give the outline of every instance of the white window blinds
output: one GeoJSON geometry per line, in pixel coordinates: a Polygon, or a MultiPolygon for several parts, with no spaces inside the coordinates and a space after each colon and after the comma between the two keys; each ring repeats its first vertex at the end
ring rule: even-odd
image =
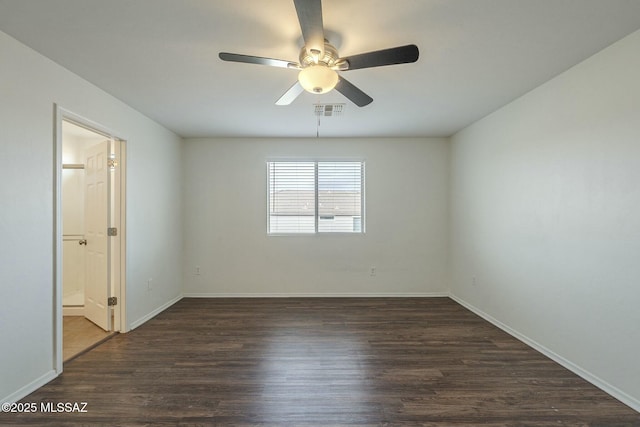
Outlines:
{"type": "Polygon", "coordinates": [[[318,162],[317,167],[318,230],[318,232],[361,232],[362,193],[362,168],[360,162],[318,162]]]}
{"type": "Polygon", "coordinates": [[[342,233],[363,233],[363,210],[364,166],[363,162],[286,162],[268,162],[268,234],[327,233],[335,232],[342,233]]]}
{"type": "Polygon", "coordinates": [[[315,162],[269,162],[269,233],[315,233],[315,228],[315,162]]]}

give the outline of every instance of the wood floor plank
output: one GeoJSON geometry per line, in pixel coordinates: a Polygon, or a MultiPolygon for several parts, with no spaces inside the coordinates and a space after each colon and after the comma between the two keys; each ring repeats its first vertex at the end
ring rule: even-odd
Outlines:
{"type": "Polygon", "coordinates": [[[65,365],[65,373],[21,402],[87,402],[87,413],[64,413],[0,414],[0,425],[131,426],[196,426],[200,425],[241,426],[501,426],[640,426],[640,414],[447,298],[295,298],[287,299],[184,299],[131,333],[116,336],[65,365]]]}

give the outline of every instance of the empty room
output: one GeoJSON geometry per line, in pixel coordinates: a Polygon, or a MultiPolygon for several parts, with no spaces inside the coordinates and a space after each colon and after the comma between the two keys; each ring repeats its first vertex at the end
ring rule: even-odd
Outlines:
{"type": "Polygon", "coordinates": [[[121,0],[0,0],[0,290],[6,300],[0,309],[0,425],[363,426],[640,426],[640,4],[638,0],[121,0]]]}

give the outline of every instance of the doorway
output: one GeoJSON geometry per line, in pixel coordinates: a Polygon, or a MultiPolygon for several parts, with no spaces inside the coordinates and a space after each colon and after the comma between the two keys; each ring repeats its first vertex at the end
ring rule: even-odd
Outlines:
{"type": "Polygon", "coordinates": [[[61,373],[63,363],[97,345],[117,332],[123,331],[124,319],[124,230],[124,164],[125,142],[103,127],[56,106],[56,211],[55,300],[54,304],[56,324],[55,363],[57,372],[61,373]]]}

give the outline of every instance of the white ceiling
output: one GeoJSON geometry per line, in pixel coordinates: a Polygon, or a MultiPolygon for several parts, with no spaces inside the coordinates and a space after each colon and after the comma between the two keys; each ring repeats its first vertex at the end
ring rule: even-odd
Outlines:
{"type": "Polygon", "coordinates": [[[104,141],[107,137],[70,122],[66,121],[62,121],[62,129],[63,139],[68,136],[90,142],[97,142],[104,141]]]}
{"type": "Polygon", "coordinates": [[[316,136],[317,120],[313,113],[314,103],[347,103],[343,116],[321,119],[320,136],[449,136],[634,31],[640,28],[640,0],[323,0],[325,34],[343,56],[414,43],[420,48],[420,58],[416,63],[344,72],[347,79],[374,98],[374,103],[360,109],[335,91],[325,95],[302,94],[291,106],[280,107],[273,104],[296,80],[296,70],[219,61],[217,52],[224,51],[297,61],[302,42],[293,0],[0,0],[0,29],[111,94],[184,137],[239,136],[316,136]]]}

